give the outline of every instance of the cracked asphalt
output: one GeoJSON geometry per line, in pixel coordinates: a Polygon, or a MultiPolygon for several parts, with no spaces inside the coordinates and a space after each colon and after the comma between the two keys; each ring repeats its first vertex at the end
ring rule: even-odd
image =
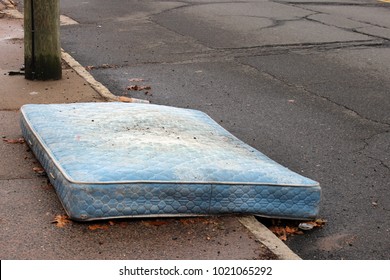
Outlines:
{"type": "Polygon", "coordinates": [[[80,24],[62,26],[62,47],[84,66],[92,66],[91,74],[116,94],[149,100],[153,103],[203,110],[239,138],[290,169],[320,182],[323,190],[320,217],[328,221],[324,228],[287,239],[287,245],[303,259],[390,259],[390,182],[390,16],[390,4],[372,0],[315,1],[311,0],[274,1],[260,0],[235,1],[217,0],[172,1],[92,0],[87,1],[61,0],[62,13],[80,24]],[[143,78],[138,84],[152,86],[148,91],[127,91],[132,78],[143,78]]]}

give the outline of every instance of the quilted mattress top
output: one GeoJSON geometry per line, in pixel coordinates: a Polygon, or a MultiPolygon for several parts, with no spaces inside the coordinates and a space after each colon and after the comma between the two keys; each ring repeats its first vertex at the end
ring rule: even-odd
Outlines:
{"type": "Polygon", "coordinates": [[[272,160],[252,147],[244,143],[224,129],[204,113],[199,111],[158,105],[110,102],[102,103],[53,104],[34,104],[24,105],[21,110],[25,120],[54,163],[61,171],[67,180],[75,183],[96,184],[125,183],[138,182],[236,184],[256,184],[317,187],[317,182],[295,173],[272,160]]]}

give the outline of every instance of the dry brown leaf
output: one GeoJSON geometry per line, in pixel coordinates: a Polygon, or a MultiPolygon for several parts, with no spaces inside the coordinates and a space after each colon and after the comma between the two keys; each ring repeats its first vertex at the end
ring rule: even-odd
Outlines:
{"type": "Polygon", "coordinates": [[[270,226],[269,229],[271,231],[280,239],[284,241],[286,241],[289,236],[296,235],[300,235],[304,234],[304,231],[307,231],[312,229],[316,227],[320,228],[324,226],[326,222],[327,221],[322,219],[318,219],[314,221],[301,222],[297,227],[295,224],[291,224],[287,225],[286,224],[282,225],[281,226],[279,222],[276,226],[275,221],[273,221],[274,225],[270,226]]]}
{"type": "Polygon", "coordinates": [[[25,143],[25,139],[23,138],[20,138],[16,139],[3,139],[4,142],[11,144],[21,144],[25,143]]]}
{"type": "Polygon", "coordinates": [[[286,234],[288,235],[292,235],[296,234],[299,235],[304,234],[303,231],[301,231],[298,227],[294,227],[286,226],[285,231],[286,229],[286,234]]]}
{"type": "Polygon", "coordinates": [[[141,99],[127,97],[125,96],[119,96],[117,100],[121,102],[132,103],[137,103],[150,104],[150,101],[141,99]]]}
{"type": "Polygon", "coordinates": [[[141,86],[135,85],[131,85],[127,87],[127,90],[139,91],[146,90],[151,90],[151,86],[141,86]]]}
{"type": "Polygon", "coordinates": [[[283,241],[286,241],[287,239],[287,234],[285,228],[280,226],[271,226],[269,229],[280,239],[283,241]]]}
{"type": "Polygon", "coordinates": [[[135,102],[134,101],[133,98],[123,96],[119,96],[121,97],[118,97],[118,100],[122,102],[131,103],[135,102]]]}
{"type": "Polygon", "coordinates": [[[45,170],[41,167],[33,167],[33,171],[37,174],[40,175],[44,175],[46,174],[45,170]]]}
{"type": "Polygon", "coordinates": [[[322,227],[328,222],[326,220],[322,219],[316,219],[315,222],[317,227],[322,227]]]}
{"type": "Polygon", "coordinates": [[[88,71],[90,71],[96,68],[95,66],[87,66],[84,68],[88,71]]]}
{"type": "Polygon", "coordinates": [[[194,224],[198,222],[194,219],[190,218],[182,218],[184,219],[180,219],[180,223],[182,223],[184,225],[194,224]]]}
{"type": "Polygon", "coordinates": [[[131,85],[127,87],[127,90],[131,90],[138,91],[139,89],[138,85],[131,85]]]}
{"type": "Polygon", "coordinates": [[[52,222],[54,225],[55,223],[57,227],[62,228],[69,223],[70,223],[69,217],[66,215],[57,215],[52,222]]]}
{"type": "Polygon", "coordinates": [[[180,222],[184,225],[194,224],[202,222],[206,221],[205,220],[204,218],[184,218],[179,220],[181,221],[180,222]]]}
{"type": "Polygon", "coordinates": [[[118,66],[114,65],[106,64],[102,64],[99,68],[107,69],[111,68],[115,68],[118,66]]]}
{"type": "Polygon", "coordinates": [[[283,241],[286,241],[289,236],[294,235],[300,235],[304,234],[298,227],[290,226],[271,226],[269,229],[280,239],[283,241]]]}
{"type": "Polygon", "coordinates": [[[99,229],[106,230],[110,227],[108,225],[104,224],[92,224],[94,225],[90,225],[89,224],[88,229],[93,231],[99,229]]]}
{"type": "Polygon", "coordinates": [[[141,78],[132,78],[128,80],[131,82],[142,82],[145,80],[141,78]]]}
{"type": "Polygon", "coordinates": [[[168,224],[168,221],[154,220],[150,220],[152,221],[143,221],[142,223],[147,226],[160,226],[168,224]]]}

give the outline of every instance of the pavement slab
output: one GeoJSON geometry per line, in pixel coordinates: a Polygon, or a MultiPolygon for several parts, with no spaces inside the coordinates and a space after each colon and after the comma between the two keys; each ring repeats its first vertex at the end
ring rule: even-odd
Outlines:
{"type": "Polygon", "coordinates": [[[89,101],[100,101],[104,99],[94,90],[72,69],[64,63],[63,66],[63,78],[59,81],[30,81],[25,79],[23,73],[19,74],[18,73],[23,65],[24,58],[23,35],[23,28],[21,19],[11,19],[5,18],[0,25],[0,46],[3,55],[0,56],[0,110],[18,110],[23,104],[32,103],[65,103],[89,101]],[[9,74],[14,71],[16,75],[9,74]]]}
{"type": "Polygon", "coordinates": [[[25,77],[20,75],[12,76],[8,75],[8,71],[0,70],[0,84],[2,84],[2,89],[0,93],[0,110],[18,110],[23,104],[50,103],[94,102],[102,101],[103,99],[98,93],[88,86],[88,85],[73,69],[63,69],[63,78],[59,81],[48,81],[44,83],[40,81],[30,81],[23,78],[25,77]],[[79,80],[75,84],[74,80],[79,80]]]}
{"type": "Polygon", "coordinates": [[[2,249],[0,255],[1,259],[73,260],[84,259],[96,260],[137,259],[149,260],[156,259],[221,259],[240,259],[244,260],[257,259],[277,259],[277,256],[260,243],[235,217],[202,217],[166,219],[124,219],[90,223],[77,223],[66,219],[64,211],[56,195],[53,187],[48,183],[46,178],[38,177],[30,179],[8,180],[0,180],[0,194],[2,198],[0,205],[0,245],[2,249]]]}

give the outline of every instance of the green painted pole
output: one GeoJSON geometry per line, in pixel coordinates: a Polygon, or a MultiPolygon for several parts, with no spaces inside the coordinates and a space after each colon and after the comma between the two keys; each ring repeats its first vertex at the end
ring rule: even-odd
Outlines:
{"type": "Polygon", "coordinates": [[[24,31],[25,35],[24,39],[25,69],[25,78],[31,80],[58,80],[62,78],[61,56],[60,37],[59,31],[60,25],[59,14],[60,16],[60,5],[59,0],[24,0],[24,31]]]}

